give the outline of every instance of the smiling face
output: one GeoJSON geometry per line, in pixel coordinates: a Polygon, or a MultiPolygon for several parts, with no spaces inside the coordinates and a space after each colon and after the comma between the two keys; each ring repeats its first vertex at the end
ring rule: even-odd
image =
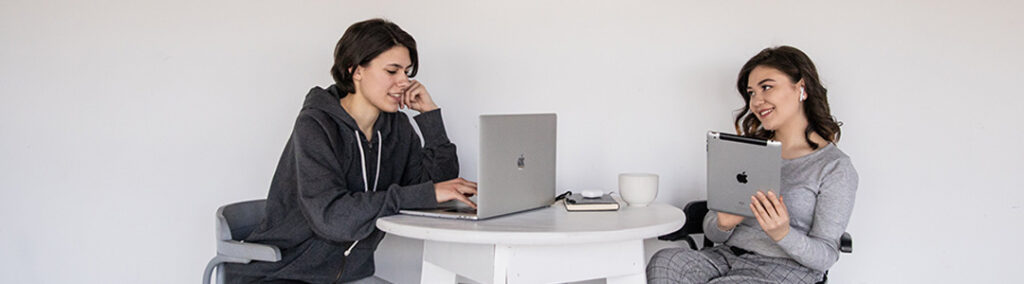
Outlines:
{"type": "Polygon", "coordinates": [[[749,73],[746,92],[750,96],[749,105],[750,110],[761,123],[765,129],[774,131],[784,127],[806,121],[800,96],[803,81],[794,82],[784,73],[774,68],[763,66],[758,66],[749,73]]]}
{"type": "Polygon", "coordinates": [[[388,112],[395,112],[399,110],[402,94],[410,85],[410,80],[407,72],[411,71],[412,65],[408,49],[400,45],[381,53],[364,66],[358,66],[353,75],[353,80],[357,94],[361,95],[370,103],[381,111],[388,112]]]}

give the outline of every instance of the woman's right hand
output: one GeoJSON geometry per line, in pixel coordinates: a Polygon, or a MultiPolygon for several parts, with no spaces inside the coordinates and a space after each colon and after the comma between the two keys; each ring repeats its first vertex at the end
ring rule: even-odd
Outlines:
{"type": "Polygon", "coordinates": [[[719,230],[724,231],[729,231],[733,229],[738,224],[743,221],[744,217],[742,216],[721,212],[717,212],[717,225],[719,230]]]}
{"type": "Polygon", "coordinates": [[[421,113],[430,111],[439,108],[433,101],[430,94],[428,93],[423,84],[416,80],[410,80],[410,86],[405,91],[402,96],[401,103],[404,107],[413,109],[421,113]]]}
{"type": "Polygon", "coordinates": [[[467,198],[477,194],[477,183],[466,180],[462,178],[456,178],[454,179],[434,184],[435,189],[436,201],[440,203],[452,200],[457,200],[470,206],[475,209],[477,207],[475,203],[467,198]]]}

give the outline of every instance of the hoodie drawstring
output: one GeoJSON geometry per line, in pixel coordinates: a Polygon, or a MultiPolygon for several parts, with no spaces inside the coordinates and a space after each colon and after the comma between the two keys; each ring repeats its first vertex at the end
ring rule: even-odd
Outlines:
{"type": "MultiPolygon", "coordinates": [[[[367,169],[365,163],[365,156],[361,141],[360,142],[359,132],[358,130],[354,130],[356,141],[360,151],[359,150],[361,161],[362,171],[364,183],[364,192],[370,192],[367,174],[367,169]]],[[[378,142],[379,144],[377,149],[378,153],[377,161],[377,165],[374,182],[373,191],[375,192],[377,187],[377,183],[379,178],[382,148],[382,139],[380,131],[377,131],[378,142]]]]}
{"type": "MultiPolygon", "coordinates": [[[[354,133],[359,150],[361,161],[362,171],[364,183],[364,192],[370,192],[365,161],[365,154],[360,139],[358,130],[354,130],[354,133]]],[[[377,164],[374,182],[373,190],[375,193],[379,178],[381,158],[382,148],[382,141],[381,132],[377,130],[378,145],[377,152],[378,150],[377,164]]],[[[348,249],[344,251],[343,255],[347,257],[359,242],[358,239],[351,244],[348,249]]],[[[341,275],[339,271],[339,279],[341,275]]]]}

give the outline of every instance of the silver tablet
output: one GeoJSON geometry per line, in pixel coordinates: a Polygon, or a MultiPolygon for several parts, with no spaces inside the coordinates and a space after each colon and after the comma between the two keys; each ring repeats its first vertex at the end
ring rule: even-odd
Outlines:
{"type": "Polygon", "coordinates": [[[708,208],[712,210],[750,217],[755,217],[749,206],[750,202],[750,197],[760,190],[765,192],[774,191],[777,195],[780,191],[781,167],[781,143],[777,141],[752,138],[717,132],[709,131],[707,135],[707,188],[708,208]]]}

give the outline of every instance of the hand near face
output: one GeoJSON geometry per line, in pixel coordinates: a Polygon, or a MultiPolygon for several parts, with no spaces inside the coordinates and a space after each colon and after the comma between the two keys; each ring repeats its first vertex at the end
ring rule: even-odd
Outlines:
{"type": "Polygon", "coordinates": [[[466,204],[475,209],[477,205],[467,198],[474,195],[477,193],[477,183],[460,178],[454,179],[434,184],[435,189],[436,201],[439,203],[449,201],[454,199],[466,204]]]}
{"type": "Polygon", "coordinates": [[[755,195],[751,197],[750,207],[762,229],[773,240],[777,242],[783,239],[789,233],[790,225],[788,210],[781,196],[777,196],[774,192],[770,191],[766,194],[759,190],[755,195]]]}
{"type": "Polygon", "coordinates": [[[407,107],[422,113],[430,111],[439,108],[433,101],[423,84],[422,84],[416,80],[410,80],[410,85],[403,94],[401,100],[402,107],[407,107]]]}

